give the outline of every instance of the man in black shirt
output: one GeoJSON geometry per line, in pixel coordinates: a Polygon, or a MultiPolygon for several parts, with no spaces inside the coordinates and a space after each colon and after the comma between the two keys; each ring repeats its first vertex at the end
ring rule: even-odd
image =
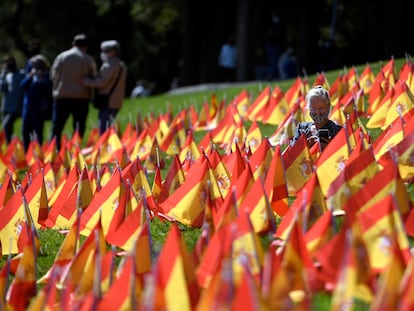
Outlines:
{"type": "Polygon", "coordinates": [[[304,134],[307,140],[309,148],[315,143],[319,141],[321,150],[323,150],[336,134],[340,131],[342,127],[331,120],[329,120],[329,115],[331,107],[330,99],[328,91],[321,86],[314,86],[308,93],[306,97],[306,101],[309,112],[313,122],[302,122],[298,124],[292,143],[294,143],[299,139],[300,135],[304,134]]]}

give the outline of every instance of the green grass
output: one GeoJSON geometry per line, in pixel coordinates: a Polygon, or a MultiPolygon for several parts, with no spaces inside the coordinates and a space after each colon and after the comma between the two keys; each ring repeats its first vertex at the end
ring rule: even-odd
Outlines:
{"type": "MultiPolygon", "coordinates": [[[[171,108],[173,115],[192,104],[198,112],[202,104],[207,101],[210,102],[213,92],[219,101],[225,98],[227,103],[237,96],[244,89],[248,91],[252,99],[256,98],[266,85],[273,87],[278,86],[285,92],[292,84],[294,80],[288,80],[286,81],[275,81],[256,83],[248,83],[224,89],[210,89],[205,91],[194,93],[178,95],[169,95],[165,94],[145,98],[135,99],[125,99],[124,105],[116,119],[122,131],[129,122],[133,122],[139,114],[143,117],[153,114],[157,115],[165,113],[167,109],[171,108]]],[[[41,251],[38,257],[37,273],[37,277],[43,276],[48,270],[55,259],[58,250],[64,238],[63,235],[54,230],[48,229],[38,231],[41,243],[41,251]]],[[[170,223],[155,219],[151,221],[150,227],[152,238],[152,247],[154,259],[158,255],[162,248],[170,228],[170,223]]],[[[179,225],[180,230],[189,249],[193,249],[200,235],[201,230],[187,227],[183,225],[179,225]]],[[[330,310],[331,296],[326,293],[317,293],[312,300],[312,310],[330,310]]],[[[97,126],[97,111],[91,106],[88,118],[85,138],[89,135],[91,129],[97,126]]],[[[260,125],[262,136],[269,136],[275,131],[275,127],[271,125],[260,125]]],[[[325,73],[331,85],[338,76],[344,69],[325,73]]],[[[64,131],[69,137],[73,134],[71,120],[69,120],[66,125],[64,131]]],[[[272,240],[272,236],[262,236],[262,245],[266,248],[272,240]]],[[[379,62],[374,64],[370,64],[375,75],[385,62],[379,62]]],[[[355,310],[368,310],[370,306],[358,301],[355,310]]],[[[45,138],[49,137],[50,130],[51,126],[50,122],[46,122],[45,129],[45,138]]],[[[204,132],[200,131],[195,133],[195,140],[198,141],[204,136],[204,132]]],[[[21,124],[19,120],[15,126],[15,133],[19,135],[19,131],[21,124]]],[[[167,164],[163,172],[164,178],[169,167],[170,160],[167,156],[167,164]]],[[[371,132],[374,139],[379,135],[380,131],[376,130],[371,132]]],[[[309,83],[311,86],[316,76],[308,76],[309,83]]],[[[396,60],[397,68],[399,69],[404,60],[396,60]]],[[[408,187],[411,198],[413,197],[413,187],[408,187]]],[[[355,67],[361,73],[365,65],[355,67]]],[[[4,255],[0,263],[1,267],[4,263],[6,258],[4,255]]],[[[246,123],[246,128],[251,124],[246,123]]]]}

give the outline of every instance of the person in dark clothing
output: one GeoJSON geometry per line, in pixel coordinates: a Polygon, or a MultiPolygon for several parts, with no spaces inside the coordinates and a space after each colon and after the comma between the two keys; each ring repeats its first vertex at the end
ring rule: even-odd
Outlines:
{"type": "Polygon", "coordinates": [[[49,62],[43,55],[39,54],[31,58],[32,68],[31,72],[22,80],[20,86],[25,92],[23,104],[22,125],[22,132],[24,148],[27,152],[31,139],[31,135],[37,135],[34,137],[38,140],[39,144],[43,144],[43,131],[45,119],[45,112],[52,101],[52,84],[49,78],[48,70],[49,68],[49,62]]]}
{"type": "Polygon", "coordinates": [[[89,38],[84,34],[77,34],[72,41],[72,47],[58,54],[54,60],[50,72],[50,76],[53,86],[53,95],[54,101],[52,121],[52,131],[50,140],[56,138],[56,146],[59,151],[61,147],[61,138],[63,130],[68,119],[72,116],[73,133],[77,130],[82,139],[86,129],[86,122],[89,111],[89,105],[92,95],[92,88],[85,86],[82,82],[86,77],[96,77],[96,63],[93,57],[87,53],[89,45],[89,38]]]}
{"type": "Polygon", "coordinates": [[[312,121],[313,122],[300,122],[297,127],[292,143],[294,144],[302,134],[306,137],[309,147],[318,142],[321,144],[319,145],[322,151],[342,128],[342,127],[329,119],[329,115],[331,107],[330,97],[328,91],[319,85],[312,88],[308,93],[306,97],[306,101],[312,121]]]}
{"type": "Polygon", "coordinates": [[[2,70],[0,74],[0,87],[2,94],[1,113],[2,111],[2,127],[4,131],[7,143],[11,142],[14,129],[14,125],[17,119],[21,117],[24,92],[20,87],[20,83],[25,77],[24,70],[18,70],[15,58],[8,54],[4,59],[2,70]]]}

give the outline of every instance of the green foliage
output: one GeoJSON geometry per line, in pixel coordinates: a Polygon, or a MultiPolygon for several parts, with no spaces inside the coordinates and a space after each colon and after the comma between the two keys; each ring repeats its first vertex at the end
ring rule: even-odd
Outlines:
{"type": "Polygon", "coordinates": [[[155,219],[151,220],[150,228],[152,239],[152,245],[153,257],[156,258],[160,252],[164,243],[166,239],[171,226],[171,223],[166,221],[161,221],[160,219],[154,218],[155,219]]]}
{"type": "Polygon", "coordinates": [[[52,265],[56,257],[60,247],[65,237],[65,235],[58,232],[58,231],[50,229],[46,229],[42,230],[38,230],[39,238],[41,242],[41,248],[37,258],[37,265],[36,270],[37,278],[39,278],[46,274],[46,273],[52,265]]]}

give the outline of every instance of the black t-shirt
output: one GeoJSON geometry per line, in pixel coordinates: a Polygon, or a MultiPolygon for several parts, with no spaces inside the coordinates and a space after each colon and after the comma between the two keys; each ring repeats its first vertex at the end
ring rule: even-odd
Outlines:
{"type": "MultiPolygon", "coordinates": [[[[312,122],[300,122],[297,126],[295,134],[292,143],[295,143],[299,138],[301,134],[304,134],[306,138],[310,138],[312,135],[312,131],[311,127],[315,124],[312,122]]],[[[321,138],[321,142],[325,140],[325,145],[324,143],[322,147],[324,148],[329,141],[342,129],[342,126],[337,124],[331,120],[329,120],[324,126],[319,129],[320,130],[328,130],[328,139],[321,138]]]]}

